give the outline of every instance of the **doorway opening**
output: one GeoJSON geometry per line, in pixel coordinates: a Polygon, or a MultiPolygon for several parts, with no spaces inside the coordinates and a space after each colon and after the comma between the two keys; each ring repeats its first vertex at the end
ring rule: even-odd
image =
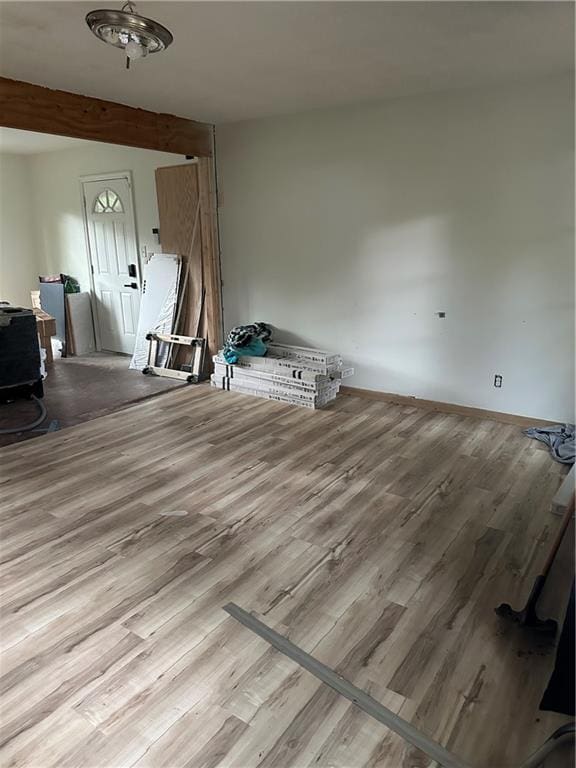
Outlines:
{"type": "MultiPolygon", "coordinates": [[[[198,204],[178,192],[177,175],[171,174],[173,201],[157,188],[158,170],[182,168],[197,177],[198,160],[165,152],[102,143],[0,127],[0,228],[3,236],[0,251],[0,302],[27,310],[40,335],[41,375],[48,420],[37,431],[0,437],[2,445],[75,424],[183,384],[174,379],[143,375],[130,364],[135,348],[147,265],[151,259],[173,254],[184,264],[187,256],[184,241],[176,242],[174,232],[186,234],[198,204]]],[[[29,423],[30,403],[14,401],[0,410],[0,429],[29,423]]],[[[197,274],[192,267],[179,270],[180,281],[175,284],[176,298],[186,297],[180,317],[187,320],[189,293],[181,292],[184,275],[191,280],[197,274]]],[[[198,260],[206,237],[206,216],[199,224],[194,256],[198,260]]],[[[197,182],[195,201],[199,200],[201,182],[197,182]]]]}

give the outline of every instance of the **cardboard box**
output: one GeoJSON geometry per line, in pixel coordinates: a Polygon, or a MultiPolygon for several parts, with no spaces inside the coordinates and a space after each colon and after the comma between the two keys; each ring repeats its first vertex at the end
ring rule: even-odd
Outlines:
{"type": "Polygon", "coordinates": [[[314,402],[318,400],[336,396],[340,386],[339,382],[332,382],[318,390],[314,391],[308,390],[303,390],[293,386],[287,386],[268,381],[252,379],[232,378],[212,373],[211,380],[220,388],[228,390],[233,390],[239,387],[274,394],[282,395],[310,402],[314,402]]]}
{"type": "Polygon", "coordinates": [[[336,398],[336,392],[322,396],[317,396],[306,399],[287,394],[249,387],[242,386],[233,380],[225,378],[219,379],[212,374],[211,381],[211,386],[215,388],[253,396],[268,400],[273,400],[311,409],[317,409],[326,405],[336,398]]]}
{"type": "Polygon", "coordinates": [[[312,390],[302,388],[297,385],[283,384],[254,378],[240,377],[228,377],[215,373],[213,375],[216,381],[228,380],[242,386],[255,389],[286,394],[307,399],[325,395],[332,392],[338,392],[340,384],[331,382],[312,390]]]}
{"type": "Polygon", "coordinates": [[[321,350],[271,342],[268,346],[269,353],[275,356],[306,360],[315,363],[326,365],[343,363],[341,355],[321,350]]]}
{"type": "MultiPolygon", "coordinates": [[[[342,365],[334,363],[327,365],[320,363],[316,363],[301,359],[296,359],[277,357],[269,354],[263,357],[247,356],[241,356],[235,364],[243,367],[276,372],[297,379],[303,380],[316,381],[315,377],[308,375],[313,374],[321,376],[331,375],[337,373],[342,365]]],[[[223,364],[227,364],[225,359],[221,353],[213,357],[214,362],[219,362],[223,364]]]]}
{"type": "Polygon", "coordinates": [[[313,391],[319,387],[331,382],[333,377],[324,376],[313,374],[315,380],[311,381],[294,378],[275,372],[270,368],[261,370],[256,368],[237,365],[225,364],[218,362],[215,358],[214,367],[214,373],[220,376],[227,376],[231,378],[243,378],[273,382],[281,384],[300,387],[302,389],[313,391]]]}
{"type": "Polygon", "coordinates": [[[296,383],[304,388],[311,389],[328,382],[350,377],[355,373],[352,367],[342,368],[336,372],[325,375],[302,371],[303,377],[286,375],[288,371],[282,368],[277,371],[270,367],[263,366],[259,367],[221,362],[221,358],[213,356],[214,372],[219,375],[236,376],[260,377],[281,383],[296,383]]]}

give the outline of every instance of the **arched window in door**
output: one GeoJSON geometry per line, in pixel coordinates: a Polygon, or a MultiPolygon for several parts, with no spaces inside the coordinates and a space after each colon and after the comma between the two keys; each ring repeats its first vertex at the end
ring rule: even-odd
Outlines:
{"type": "Polygon", "coordinates": [[[106,189],[98,195],[95,199],[93,207],[93,213],[97,214],[116,213],[123,213],[124,209],[120,198],[112,189],[106,189]]]}

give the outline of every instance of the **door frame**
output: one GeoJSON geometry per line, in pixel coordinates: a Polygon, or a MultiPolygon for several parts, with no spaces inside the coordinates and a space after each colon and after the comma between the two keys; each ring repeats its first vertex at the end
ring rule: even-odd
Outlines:
{"type": "Polygon", "coordinates": [[[121,145],[201,157],[213,157],[214,125],[168,114],[132,107],[119,103],[37,85],[0,76],[0,126],[121,145]]]}
{"type": "Polygon", "coordinates": [[[140,248],[134,198],[134,190],[131,170],[123,171],[83,175],[79,176],[79,184],[86,251],[90,280],[90,294],[93,314],[96,350],[102,351],[101,339],[97,304],[94,277],[93,258],[90,245],[86,204],[86,198],[84,192],[84,183],[104,181],[124,180],[128,182],[129,192],[129,202],[132,212],[136,250],[136,261],[138,276],[138,290],[141,296],[142,290],[142,268],[140,256],[140,248]]]}
{"type": "Polygon", "coordinates": [[[199,178],[202,190],[204,230],[207,234],[206,265],[214,277],[206,293],[206,302],[211,310],[208,316],[209,335],[216,344],[223,341],[222,300],[220,270],[220,250],[218,232],[218,214],[216,170],[214,158],[215,128],[213,124],[197,122],[189,119],[131,107],[122,104],[6,78],[0,76],[0,126],[84,139],[160,151],[199,158],[199,178]]]}

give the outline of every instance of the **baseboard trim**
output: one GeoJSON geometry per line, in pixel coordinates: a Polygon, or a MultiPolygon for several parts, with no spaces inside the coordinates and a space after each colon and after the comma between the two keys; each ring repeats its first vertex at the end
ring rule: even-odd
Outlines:
{"type": "Polygon", "coordinates": [[[346,386],[342,386],[339,391],[345,395],[352,395],[369,399],[383,401],[399,405],[407,405],[437,412],[452,413],[526,427],[531,426],[556,424],[556,422],[507,413],[491,411],[479,408],[417,398],[417,397],[401,395],[379,391],[346,386]]]}

